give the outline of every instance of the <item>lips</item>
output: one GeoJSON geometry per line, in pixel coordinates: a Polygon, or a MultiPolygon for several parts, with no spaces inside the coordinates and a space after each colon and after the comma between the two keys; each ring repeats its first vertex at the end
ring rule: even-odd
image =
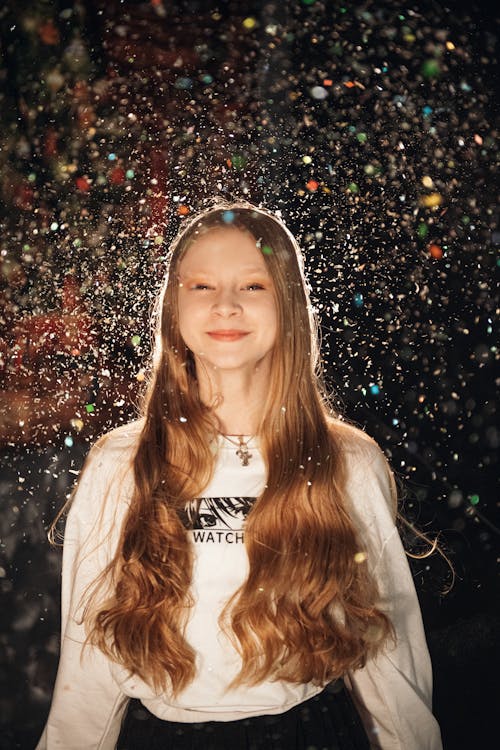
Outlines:
{"type": "Polygon", "coordinates": [[[241,339],[248,335],[248,332],[243,331],[239,330],[216,330],[214,331],[209,331],[208,335],[212,338],[219,341],[236,341],[241,339]]]}

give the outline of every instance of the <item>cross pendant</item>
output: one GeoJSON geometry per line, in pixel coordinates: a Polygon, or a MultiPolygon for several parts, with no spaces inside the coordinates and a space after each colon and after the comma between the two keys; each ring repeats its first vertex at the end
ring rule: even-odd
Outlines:
{"type": "Polygon", "coordinates": [[[253,456],[249,452],[247,445],[241,440],[239,449],[236,451],[236,455],[240,458],[243,466],[249,466],[249,459],[253,456]]]}

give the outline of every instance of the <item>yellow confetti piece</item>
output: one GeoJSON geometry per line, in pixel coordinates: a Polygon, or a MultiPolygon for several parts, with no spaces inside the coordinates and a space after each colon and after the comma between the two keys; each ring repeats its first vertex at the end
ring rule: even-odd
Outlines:
{"type": "Polygon", "coordinates": [[[430,208],[436,207],[442,204],[443,200],[442,196],[439,193],[435,192],[427,195],[422,196],[420,199],[420,205],[425,207],[430,208]]]}
{"type": "Polygon", "coordinates": [[[252,17],[248,17],[243,21],[243,25],[245,29],[250,30],[254,29],[256,27],[257,23],[256,19],[252,17]]]}

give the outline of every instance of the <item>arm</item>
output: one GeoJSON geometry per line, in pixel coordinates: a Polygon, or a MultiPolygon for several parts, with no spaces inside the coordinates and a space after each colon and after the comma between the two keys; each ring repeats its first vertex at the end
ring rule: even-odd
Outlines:
{"type": "Polygon", "coordinates": [[[368,554],[369,563],[378,583],[382,608],[390,618],[394,628],[396,640],[385,645],[375,658],[369,659],[364,668],[348,673],[346,682],[363,720],[373,750],[442,750],[439,727],[432,713],[432,669],[424,632],[420,609],[413,581],[404,550],[393,520],[390,475],[386,460],[377,445],[368,444],[356,458],[348,485],[348,492],[368,554]]]}
{"type": "Polygon", "coordinates": [[[110,661],[100,650],[90,645],[83,647],[86,636],[82,615],[86,590],[107,564],[117,541],[118,513],[123,513],[121,498],[123,485],[112,474],[111,465],[116,471],[117,457],[109,454],[106,448],[96,447],[90,453],[73,500],[66,524],[63,555],[61,650],[57,676],[49,718],[36,750],[112,750],[115,746],[127,700],[112,676],[110,661]]]}

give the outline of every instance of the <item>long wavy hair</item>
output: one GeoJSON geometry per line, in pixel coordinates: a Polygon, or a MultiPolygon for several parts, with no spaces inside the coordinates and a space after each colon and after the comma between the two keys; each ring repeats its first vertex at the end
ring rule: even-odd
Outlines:
{"type": "Polygon", "coordinates": [[[266,679],[323,684],[364,663],[368,655],[376,651],[392,633],[391,622],[378,607],[377,585],[365,562],[359,562],[360,543],[344,499],[346,472],[341,440],[347,428],[331,411],[319,373],[318,329],[310,303],[299,249],[294,238],[277,215],[248,204],[233,203],[206,210],[186,224],[171,246],[166,277],[157,310],[158,324],[150,378],[143,405],[144,423],[133,462],[135,489],[117,550],[105,574],[112,583],[112,596],[100,603],[90,620],[89,641],[158,690],[169,689],[174,696],[183,690],[195,677],[195,654],[184,635],[193,601],[190,592],[193,564],[193,547],[181,518],[186,502],[200,495],[212,476],[215,460],[211,444],[218,430],[213,405],[200,402],[194,358],[180,336],[177,305],[179,264],[190,244],[202,233],[229,226],[250,234],[261,248],[275,287],[278,320],[277,340],[272,353],[271,380],[257,435],[267,471],[266,486],[246,518],[245,543],[249,561],[249,576],[224,607],[218,622],[241,656],[241,670],[230,685],[254,685],[266,679]]]}

